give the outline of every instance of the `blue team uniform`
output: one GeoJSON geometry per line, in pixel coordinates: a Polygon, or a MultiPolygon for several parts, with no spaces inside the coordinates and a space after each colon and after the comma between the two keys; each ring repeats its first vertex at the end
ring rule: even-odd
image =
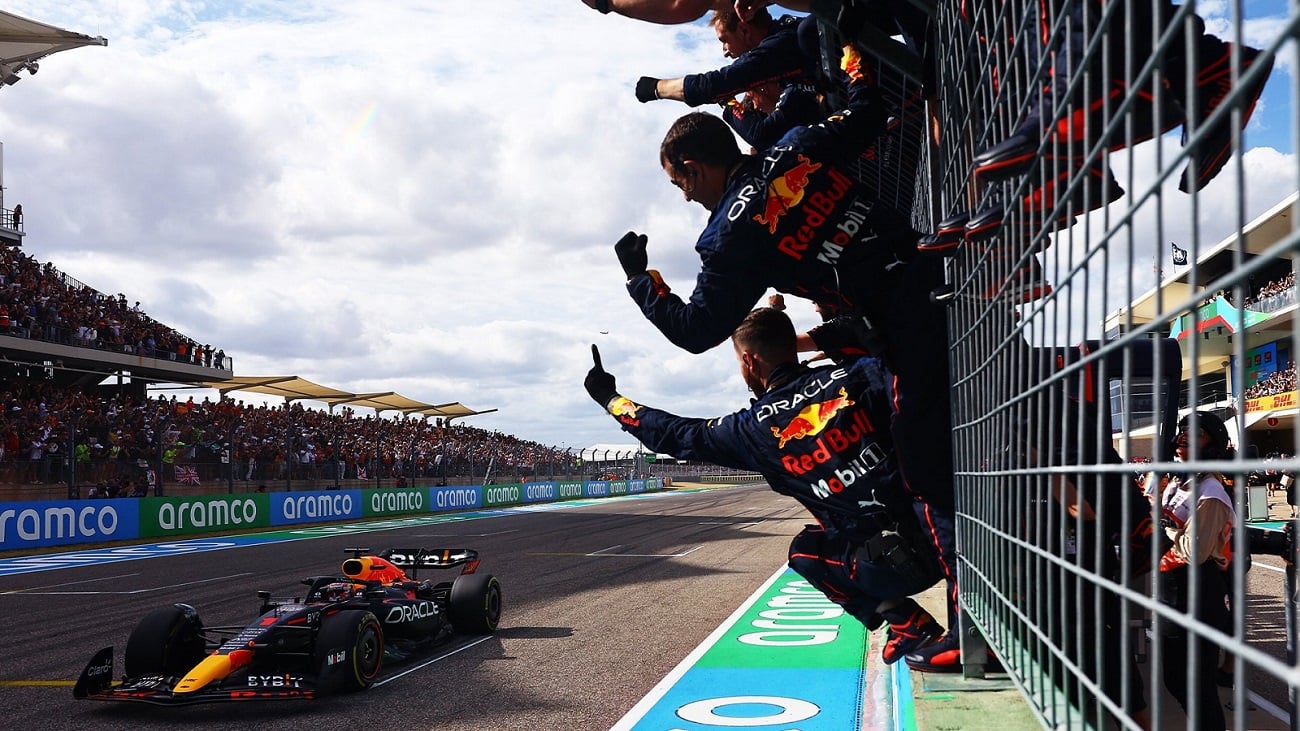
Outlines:
{"type": "Polygon", "coordinates": [[[693,353],[705,352],[726,340],[769,288],[817,301],[826,316],[850,311],[867,317],[884,340],[883,359],[897,378],[892,432],[907,490],[931,510],[924,526],[930,531],[949,583],[950,613],[955,613],[955,542],[946,313],[928,294],[943,282],[942,257],[916,251],[917,233],[904,213],[881,206],[846,170],[846,164],[872,145],[886,123],[879,100],[868,78],[851,83],[849,107],[818,124],[792,130],[763,154],[746,158],[729,179],[727,189],[695,245],[702,265],[688,302],[673,294],[655,273],[638,274],[628,281],[628,291],[647,317],[671,342],[693,353]]]}
{"type": "Polygon", "coordinates": [[[877,358],[859,358],[837,365],[812,369],[793,363],[776,367],[769,380],[770,389],[747,409],[716,419],[686,418],[625,400],[612,410],[623,428],[652,449],[686,459],[696,459],[763,474],[774,491],[792,497],[806,507],[820,522],[796,536],[790,551],[791,566],[862,622],[872,627],[880,621],[872,617],[880,600],[904,597],[928,587],[939,575],[905,575],[883,563],[856,558],[854,552],[868,539],[904,520],[914,536],[919,515],[903,484],[889,426],[893,416],[893,377],[877,358]]]}
{"type": "Polygon", "coordinates": [[[797,81],[813,82],[816,78],[817,60],[804,54],[799,46],[798,29],[802,19],[790,16],[783,16],[773,21],[772,30],[756,47],[745,53],[727,66],[717,70],[683,77],[683,96],[686,104],[693,106],[726,101],[745,91],[767,83],[787,84],[797,81]]]}

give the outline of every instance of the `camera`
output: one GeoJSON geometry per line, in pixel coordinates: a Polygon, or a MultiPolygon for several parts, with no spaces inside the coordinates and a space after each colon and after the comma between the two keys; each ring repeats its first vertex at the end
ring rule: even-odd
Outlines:
{"type": "Polygon", "coordinates": [[[1285,561],[1290,562],[1294,553],[1294,529],[1295,521],[1288,521],[1281,531],[1255,526],[1247,526],[1246,530],[1249,549],[1251,553],[1267,554],[1282,557],[1285,561]]]}

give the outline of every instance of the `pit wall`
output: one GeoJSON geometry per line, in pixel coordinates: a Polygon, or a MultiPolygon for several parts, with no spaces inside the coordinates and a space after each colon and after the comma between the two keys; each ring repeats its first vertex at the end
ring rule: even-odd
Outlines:
{"type": "Polygon", "coordinates": [[[0,551],[95,543],[190,536],[202,533],[417,514],[440,513],[589,498],[605,498],[663,490],[661,478],[618,481],[550,482],[477,486],[446,486],[393,489],[351,489],[305,492],[248,493],[186,497],[161,497],[12,502],[0,502],[0,551]]]}

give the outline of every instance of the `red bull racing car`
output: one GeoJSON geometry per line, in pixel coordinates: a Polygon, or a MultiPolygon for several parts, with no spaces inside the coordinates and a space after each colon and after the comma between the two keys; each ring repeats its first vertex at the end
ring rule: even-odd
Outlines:
{"type": "Polygon", "coordinates": [[[113,684],[114,648],[101,649],[85,668],[75,686],[74,698],[176,705],[224,701],[303,699],[367,688],[375,682],[385,661],[398,661],[436,645],[453,634],[486,634],[496,631],[501,614],[501,588],[493,574],[478,572],[478,552],[468,549],[391,549],[372,556],[366,548],[352,548],[342,566],[342,576],[318,576],[302,580],[309,587],[304,598],[273,599],[268,591],[256,592],[261,604],[258,618],[246,626],[205,626],[193,606],[177,604],[148,613],[130,635],[125,650],[125,673],[121,682],[113,684]],[[461,568],[452,581],[435,582],[417,579],[418,570],[461,568]]]}

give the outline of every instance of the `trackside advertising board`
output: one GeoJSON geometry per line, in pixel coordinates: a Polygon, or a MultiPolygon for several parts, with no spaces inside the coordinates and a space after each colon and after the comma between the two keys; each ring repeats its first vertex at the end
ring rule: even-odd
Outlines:
{"type": "Polygon", "coordinates": [[[516,484],[507,484],[505,485],[491,485],[483,487],[484,495],[483,503],[484,507],[495,507],[522,503],[524,493],[524,485],[516,484]]]}
{"type": "MultiPolygon", "coordinates": [[[[269,493],[186,497],[140,498],[134,500],[139,506],[139,537],[168,537],[202,532],[267,527],[271,526],[269,493]]],[[[111,502],[120,504],[123,498],[111,502]]]]}
{"type": "Polygon", "coordinates": [[[428,490],[424,488],[405,488],[401,489],[379,489],[362,491],[364,496],[363,511],[364,517],[381,517],[406,514],[431,512],[428,502],[428,490]]]}
{"type": "Polygon", "coordinates": [[[0,549],[13,549],[132,539],[139,536],[139,508],[134,500],[89,501],[88,500],[62,501],[0,502],[0,549]]]}
{"type": "Polygon", "coordinates": [[[278,526],[471,510],[493,507],[638,493],[663,489],[661,479],[615,482],[545,482],[480,486],[447,486],[393,489],[352,489],[300,492],[283,492],[171,497],[125,498],[102,500],[0,502],[0,550],[20,550],[28,548],[158,538],[278,526]],[[611,492],[610,485],[621,485],[617,493],[611,492]]]}
{"type": "Polygon", "coordinates": [[[363,517],[364,494],[371,491],[350,489],[332,491],[273,493],[268,494],[270,505],[270,523],[276,526],[359,518],[363,517]]]}
{"type": "Polygon", "coordinates": [[[795,573],[786,568],[755,595],[615,726],[613,731],[703,731],[743,727],[749,731],[813,731],[860,728],[866,628],[795,573]]]}
{"type": "Polygon", "coordinates": [[[431,510],[437,512],[482,507],[482,489],[478,486],[438,486],[429,488],[429,505],[431,510]]]}

